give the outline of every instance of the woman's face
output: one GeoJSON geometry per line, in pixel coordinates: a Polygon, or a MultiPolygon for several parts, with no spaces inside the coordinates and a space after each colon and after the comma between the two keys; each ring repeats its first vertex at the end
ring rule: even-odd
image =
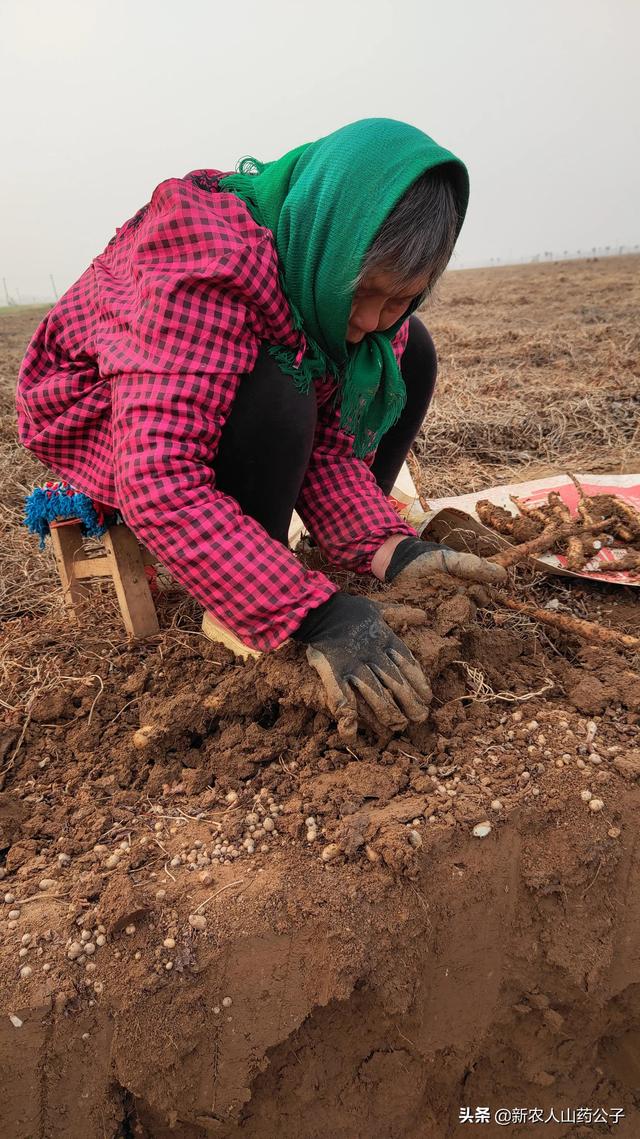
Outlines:
{"type": "Polygon", "coordinates": [[[411,304],[415,297],[420,295],[427,289],[429,282],[425,276],[419,277],[399,288],[394,281],[394,273],[384,270],[377,270],[366,276],[354,296],[347,329],[346,339],[348,343],[359,343],[367,333],[386,330],[396,323],[411,304]]]}

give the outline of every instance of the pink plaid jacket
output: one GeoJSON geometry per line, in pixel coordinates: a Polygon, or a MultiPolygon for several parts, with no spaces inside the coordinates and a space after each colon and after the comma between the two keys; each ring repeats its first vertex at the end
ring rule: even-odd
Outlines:
{"type": "MultiPolygon", "coordinates": [[[[46,316],[33,337],[20,372],[17,397],[20,440],[54,472],[99,502],[118,509],[132,530],[193,596],[250,646],[266,651],[281,644],[309,611],[325,601],[338,588],[320,572],[307,570],[232,499],[215,488],[215,461],[219,440],[242,375],[253,370],[261,341],[294,347],[301,359],[306,340],[293,326],[289,307],[279,283],[277,254],[272,232],[256,224],[241,199],[216,187],[221,171],[203,170],[159,184],[149,203],[119,229],[106,248],[46,316]]],[[[399,517],[375,482],[366,460],[353,458],[351,438],[339,428],[339,411],[333,406],[334,382],[328,378],[316,383],[319,412],[314,448],[297,509],[315,540],[332,562],[360,572],[369,572],[372,555],[387,537],[396,533],[415,534],[399,517]]],[[[407,342],[407,321],[393,342],[398,360],[407,342]]]]}

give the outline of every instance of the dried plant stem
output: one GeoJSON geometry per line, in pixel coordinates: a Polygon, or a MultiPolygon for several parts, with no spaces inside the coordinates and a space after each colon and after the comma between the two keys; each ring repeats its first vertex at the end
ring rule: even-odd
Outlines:
{"type": "Polygon", "coordinates": [[[244,880],[244,878],[240,878],[230,882],[223,886],[213,894],[211,895],[198,905],[193,911],[195,915],[220,894],[231,887],[241,884],[244,880]]]}
{"type": "Polygon", "coordinates": [[[509,691],[495,692],[487,682],[484,674],[481,669],[477,668],[462,660],[455,660],[451,662],[462,667],[466,674],[467,680],[472,691],[471,695],[454,698],[458,700],[468,700],[478,703],[484,703],[495,700],[511,703],[525,702],[543,695],[554,687],[554,682],[551,678],[547,677],[542,687],[535,691],[530,691],[519,695],[509,691]]]}

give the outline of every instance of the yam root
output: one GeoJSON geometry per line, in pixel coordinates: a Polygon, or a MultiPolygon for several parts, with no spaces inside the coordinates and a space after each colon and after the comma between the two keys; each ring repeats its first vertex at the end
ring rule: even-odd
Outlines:
{"type": "MultiPolygon", "coordinates": [[[[491,559],[504,567],[515,565],[532,555],[551,551],[566,556],[568,570],[579,573],[603,545],[623,545],[628,548],[629,559],[618,567],[633,571],[638,569],[634,553],[640,551],[640,513],[631,505],[615,495],[607,494],[587,495],[579,481],[573,474],[567,472],[578,493],[578,513],[572,517],[569,508],[557,491],[549,491],[546,502],[533,506],[514,494],[509,497],[521,514],[516,517],[504,508],[485,499],[476,504],[477,513],[483,523],[516,542],[515,549],[500,552],[491,559]]],[[[602,567],[602,573],[611,567],[602,567]]]]}
{"type": "Polygon", "coordinates": [[[510,499],[520,512],[522,516],[537,526],[539,532],[541,528],[548,526],[549,520],[544,510],[540,507],[535,507],[522,499],[514,495],[510,495],[510,499]]]}
{"type": "Polygon", "coordinates": [[[614,499],[617,513],[620,518],[626,520],[627,525],[635,538],[640,537],[640,513],[630,504],[619,498],[614,499]]]}
{"type": "Polygon", "coordinates": [[[537,537],[530,541],[495,554],[488,559],[506,568],[518,564],[533,555],[545,553],[552,549],[557,543],[573,537],[582,538],[590,533],[603,531],[612,523],[613,519],[608,518],[586,527],[579,524],[579,520],[575,519],[570,523],[561,524],[555,523],[549,526],[537,537]]]}
{"type": "Polygon", "coordinates": [[[612,532],[618,541],[626,545],[634,542],[634,535],[631,527],[627,525],[626,520],[621,517],[617,501],[609,496],[594,496],[593,500],[597,507],[599,513],[607,511],[614,516],[614,524],[612,528],[612,532]]]}
{"type": "Polygon", "coordinates": [[[575,536],[568,538],[566,551],[567,563],[567,569],[577,572],[583,569],[588,560],[588,556],[585,551],[585,546],[581,538],[575,536]]]}
{"type": "Polygon", "coordinates": [[[606,573],[612,573],[624,571],[635,573],[640,573],[640,553],[632,551],[624,554],[623,557],[614,561],[603,563],[591,572],[606,573]]]}
{"type": "Polygon", "coordinates": [[[476,511],[481,521],[487,526],[499,533],[512,538],[517,542],[524,542],[532,539],[540,532],[540,527],[527,518],[513,515],[506,509],[487,500],[481,500],[476,503],[476,511]]]}
{"type": "Polygon", "coordinates": [[[489,592],[496,603],[513,611],[523,614],[540,623],[548,625],[565,633],[593,643],[602,645],[609,644],[624,649],[640,650],[640,638],[629,635],[571,615],[552,612],[511,598],[490,587],[489,592]]]}
{"type": "Polygon", "coordinates": [[[624,529],[626,535],[624,539],[620,533],[621,540],[628,542],[640,537],[640,515],[632,506],[616,496],[610,495],[599,495],[593,497],[593,501],[597,503],[600,510],[616,516],[619,521],[618,530],[624,529]]]}
{"type": "Polygon", "coordinates": [[[548,501],[550,512],[558,521],[565,522],[570,522],[572,518],[570,510],[558,492],[554,491],[550,491],[548,495],[548,501]]]}
{"type": "Polygon", "coordinates": [[[617,495],[605,494],[586,495],[583,488],[575,476],[570,472],[566,472],[568,478],[572,481],[578,492],[578,514],[587,524],[595,518],[602,517],[606,514],[614,516],[618,521],[614,531],[616,537],[621,541],[629,543],[640,537],[640,512],[617,495]]]}
{"type": "Polygon", "coordinates": [[[502,533],[510,535],[512,532],[512,525],[515,518],[507,510],[485,499],[476,502],[476,511],[480,520],[488,526],[502,533]]]}
{"type": "Polygon", "coordinates": [[[573,483],[578,493],[578,505],[577,509],[579,518],[588,526],[593,520],[591,514],[589,500],[584,491],[582,486],[574,475],[570,472],[566,472],[567,476],[573,483]]]}

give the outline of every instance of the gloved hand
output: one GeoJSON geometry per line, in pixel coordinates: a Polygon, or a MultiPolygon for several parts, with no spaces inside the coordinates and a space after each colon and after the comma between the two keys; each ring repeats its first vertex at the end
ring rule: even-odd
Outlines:
{"type": "Polygon", "coordinates": [[[419,664],[407,647],[392,631],[382,618],[377,604],[363,597],[338,592],[308,614],[291,637],[307,645],[307,659],[322,679],[329,709],[336,719],[339,733],[345,739],[354,740],[358,725],[357,692],[372,712],[374,725],[393,730],[403,729],[409,720],[420,722],[427,718],[432,690],[419,664]]]}
{"type": "Polygon", "coordinates": [[[419,587],[421,582],[426,582],[434,572],[442,572],[451,574],[461,579],[495,585],[507,581],[508,575],[504,568],[488,560],[469,553],[460,553],[440,544],[423,540],[417,537],[408,537],[397,545],[392,555],[385,574],[385,584],[398,580],[413,587],[419,587]]]}

